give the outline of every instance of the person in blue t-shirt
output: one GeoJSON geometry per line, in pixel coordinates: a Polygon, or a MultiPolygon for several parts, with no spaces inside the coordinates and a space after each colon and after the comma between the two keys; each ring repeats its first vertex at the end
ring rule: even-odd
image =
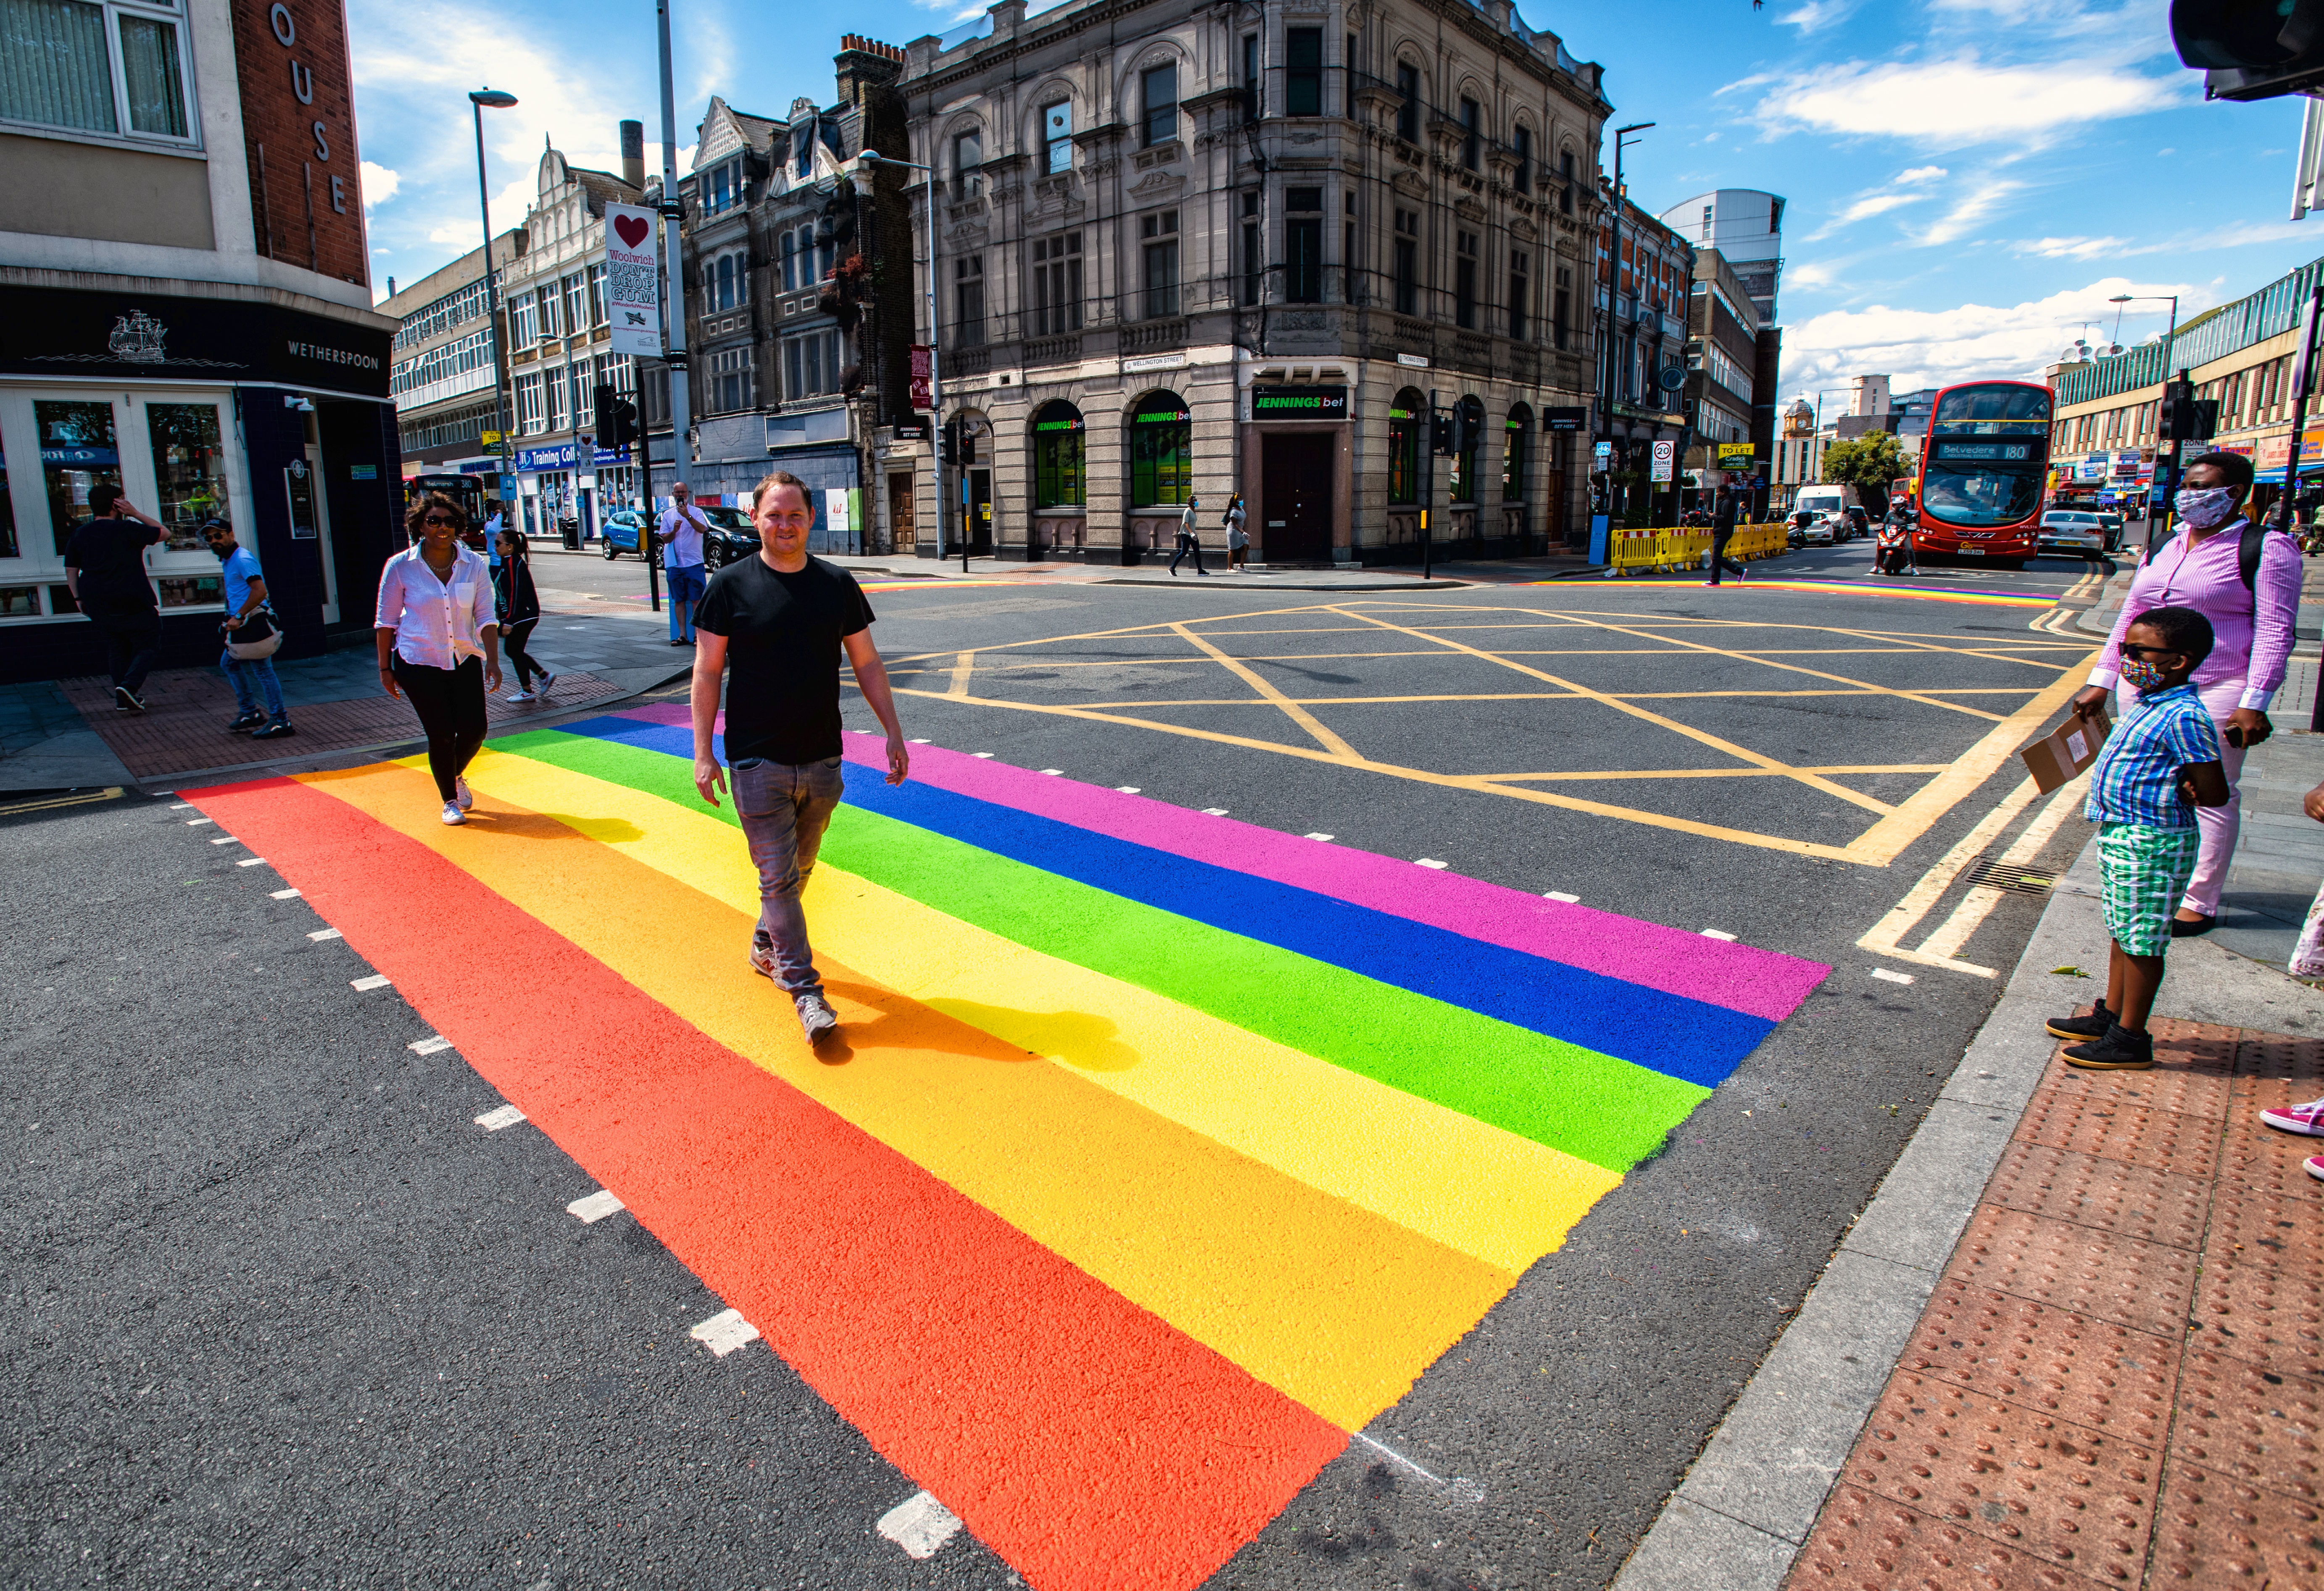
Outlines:
{"type": "Polygon", "coordinates": [[[272,657],[237,659],[232,647],[262,639],[266,632],[279,635],[279,624],[270,607],[266,584],[255,556],[239,546],[229,523],[213,519],[202,528],[211,550],[220,559],[224,579],[226,619],[220,627],[225,643],[219,665],[236,697],[237,715],[227,726],[232,732],[249,733],[253,739],[281,739],[296,733],[289,721],[281,685],[272,657]],[[261,693],[265,700],[263,712],[258,704],[261,693]]]}

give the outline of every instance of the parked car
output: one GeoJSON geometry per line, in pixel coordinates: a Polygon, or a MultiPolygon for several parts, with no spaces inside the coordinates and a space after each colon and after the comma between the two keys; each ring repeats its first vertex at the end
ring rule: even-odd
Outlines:
{"type": "Polygon", "coordinates": [[[659,565],[659,544],[654,541],[651,530],[651,521],[642,510],[625,509],[609,513],[600,523],[599,531],[604,556],[611,562],[625,552],[636,556],[643,546],[659,565]]]}
{"type": "Polygon", "coordinates": [[[707,506],[699,510],[710,527],[705,537],[705,560],[706,567],[714,570],[736,560],[752,556],[759,551],[761,541],[747,512],[733,507],[707,506]]]}
{"type": "Polygon", "coordinates": [[[1849,538],[1860,538],[1870,534],[1871,521],[1868,511],[1860,506],[1849,505],[1845,510],[1846,529],[1849,538]]]}
{"type": "Polygon", "coordinates": [[[1792,517],[1786,538],[1794,546],[1834,545],[1838,538],[1837,522],[1832,516],[1811,510],[1799,510],[1792,517]]]}
{"type": "Polygon", "coordinates": [[[2098,516],[2106,529],[2107,536],[2104,550],[2109,554],[2119,550],[2124,534],[2125,520],[2122,514],[2107,510],[2099,510],[2098,516]]]}
{"type": "Polygon", "coordinates": [[[2093,510],[2050,510],[2042,516],[2037,537],[2037,549],[2052,547],[2095,556],[2108,549],[2110,533],[2101,516],[2093,510]]]}

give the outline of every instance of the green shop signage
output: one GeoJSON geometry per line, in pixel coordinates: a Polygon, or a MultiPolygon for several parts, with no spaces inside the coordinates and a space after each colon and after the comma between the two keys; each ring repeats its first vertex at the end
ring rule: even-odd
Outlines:
{"type": "Polygon", "coordinates": [[[1350,417],[1347,390],[1345,386],[1302,386],[1271,385],[1252,388],[1251,418],[1255,420],[1279,419],[1344,420],[1350,417]]]}

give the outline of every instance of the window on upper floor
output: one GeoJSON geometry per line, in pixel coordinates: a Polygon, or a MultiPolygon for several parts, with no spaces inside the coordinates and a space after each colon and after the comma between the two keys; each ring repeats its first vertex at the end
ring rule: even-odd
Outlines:
{"type": "Polygon", "coordinates": [[[1467,329],[1476,328],[1479,289],[1478,235],[1463,230],[1455,230],[1455,281],[1454,286],[1456,326],[1467,329]]]}
{"type": "Polygon", "coordinates": [[[980,130],[956,134],[952,143],[954,201],[965,203],[981,196],[982,179],[979,169],[982,161],[980,130]]]}
{"type": "Polygon", "coordinates": [[[1398,208],[1394,214],[1393,276],[1394,304],[1397,314],[1417,315],[1419,213],[1398,208]]]}
{"type": "Polygon", "coordinates": [[[1575,158],[1572,152],[1565,151],[1561,153],[1560,172],[1561,186],[1560,208],[1562,213],[1568,215],[1573,214],[1575,200],[1575,158]]]}
{"type": "Polygon", "coordinates": [[[1552,308],[1553,345],[1560,350],[1569,346],[1572,290],[1572,273],[1569,268],[1562,266],[1556,268],[1552,308]]]}
{"type": "Polygon", "coordinates": [[[1031,249],[1031,290],[1034,336],[1053,336],[1082,329],[1084,321],[1083,235],[1078,231],[1035,240],[1031,249]]]}
{"type": "Polygon", "coordinates": [[[1241,57],[1241,84],[1246,98],[1247,119],[1258,119],[1263,113],[1264,101],[1259,35],[1253,33],[1243,36],[1241,57]]]}
{"type": "Polygon", "coordinates": [[[585,332],[592,322],[589,316],[586,272],[576,272],[563,278],[560,286],[562,303],[562,323],[567,335],[579,335],[585,332]]]}
{"type": "Polygon", "coordinates": [[[1528,335],[1527,314],[1530,287],[1530,253],[1525,251],[1513,251],[1510,256],[1508,305],[1508,336],[1515,340],[1523,341],[1528,335]]]}
{"type": "Polygon", "coordinates": [[[1459,103],[1459,118],[1462,130],[1461,161],[1462,168],[1473,171],[1480,169],[1480,107],[1473,98],[1464,97],[1459,103]]]}
{"type": "Polygon", "coordinates": [[[1416,66],[1400,62],[1397,68],[1396,78],[1397,91],[1403,101],[1397,117],[1397,134],[1406,143],[1417,143],[1421,105],[1420,74],[1416,66]]]}
{"type": "Polygon", "coordinates": [[[1244,192],[1241,198],[1242,281],[1241,303],[1248,308],[1260,304],[1266,262],[1261,219],[1261,195],[1256,190],[1244,192]]]}
{"type": "Polygon", "coordinates": [[[703,209],[707,216],[720,214],[744,202],[745,184],[742,157],[737,156],[703,173],[700,190],[703,196],[703,209]]]}
{"type": "Polygon", "coordinates": [[[1176,141],[1178,130],[1177,71],[1175,62],[1146,70],[1141,74],[1142,146],[1150,147],[1176,141]]]}
{"type": "Polygon", "coordinates": [[[1314,116],[1323,115],[1322,29],[1312,28],[1288,28],[1285,32],[1286,65],[1285,114],[1293,116],[1314,116]]]}
{"type": "Polygon", "coordinates": [[[778,235],[778,269],[782,288],[786,290],[796,290],[800,284],[798,279],[798,261],[793,235],[787,229],[778,235]]]}
{"type": "Polygon", "coordinates": [[[508,303],[511,343],[517,348],[528,347],[539,340],[539,325],[536,300],[532,292],[512,295],[508,303]]]}
{"type": "Polygon", "coordinates": [[[709,359],[706,394],[710,412],[735,412],[755,407],[755,380],[750,346],[715,352],[709,359]]]}
{"type": "Polygon", "coordinates": [[[589,266],[586,275],[587,306],[590,326],[596,326],[607,324],[609,313],[606,290],[607,284],[607,267],[602,263],[589,266]]]}
{"type": "Polygon", "coordinates": [[[954,340],[959,346],[982,346],[985,340],[985,322],[983,280],[983,262],[981,256],[964,256],[954,259],[954,340]]]}
{"type": "Polygon", "coordinates": [[[1286,228],[1285,298],[1288,302],[1307,303],[1321,302],[1323,297],[1323,189],[1302,187],[1285,189],[1286,228]]]}
{"type": "Polygon", "coordinates": [[[187,90],[191,70],[177,5],[167,4],[134,4],[115,0],[5,0],[0,6],[0,121],[111,135],[189,142],[191,124],[187,90]]]}
{"type": "Polygon", "coordinates": [[[538,372],[518,374],[514,381],[518,431],[521,434],[538,434],[542,431],[542,378],[538,372]]]}
{"type": "Polygon", "coordinates": [[[783,342],[786,399],[792,400],[839,392],[845,346],[842,334],[833,329],[788,338],[783,342]]]}
{"type": "Polygon", "coordinates": [[[1512,185],[1517,193],[1529,193],[1531,189],[1532,132],[1529,127],[1519,125],[1514,131],[1513,152],[1515,157],[1515,169],[1512,175],[1512,185]]]}
{"type": "Polygon", "coordinates": [[[545,400],[545,431],[553,434],[567,429],[568,413],[567,387],[563,369],[547,371],[543,375],[543,391],[545,400]]]}
{"type": "Polygon", "coordinates": [[[1167,318],[1179,314],[1179,270],[1178,213],[1176,209],[1146,215],[1142,219],[1144,310],[1146,318],[1167,318]]]}
{"type": "Polygon", "coordinates": [[[1044,151],[1043,170],[1050,175],[1072,170],[1074,148],[1072,139],[1074,125],[1071,102],[1055,102],[1042,109],[1042,133],[1044,151]]]}

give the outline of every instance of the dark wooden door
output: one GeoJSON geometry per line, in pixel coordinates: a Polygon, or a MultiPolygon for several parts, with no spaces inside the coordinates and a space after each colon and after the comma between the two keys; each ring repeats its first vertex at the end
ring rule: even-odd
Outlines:
{"type": "Polygon", "coordinates": [[[1263,439],[1261,518],[1257,539],[1261,560],[1271,563],[1327,560],[1333,548],[1333,484],[1334,437],[1329,433],[1269,433],[1263,439]]]}
{"type": "Polygon", "coordinates": [[[991,475],[990,470],[979,468],[969,470],[969,503],[967,529],[972,552],[990,555],[993,542],[992,529],[991,475]]]}

